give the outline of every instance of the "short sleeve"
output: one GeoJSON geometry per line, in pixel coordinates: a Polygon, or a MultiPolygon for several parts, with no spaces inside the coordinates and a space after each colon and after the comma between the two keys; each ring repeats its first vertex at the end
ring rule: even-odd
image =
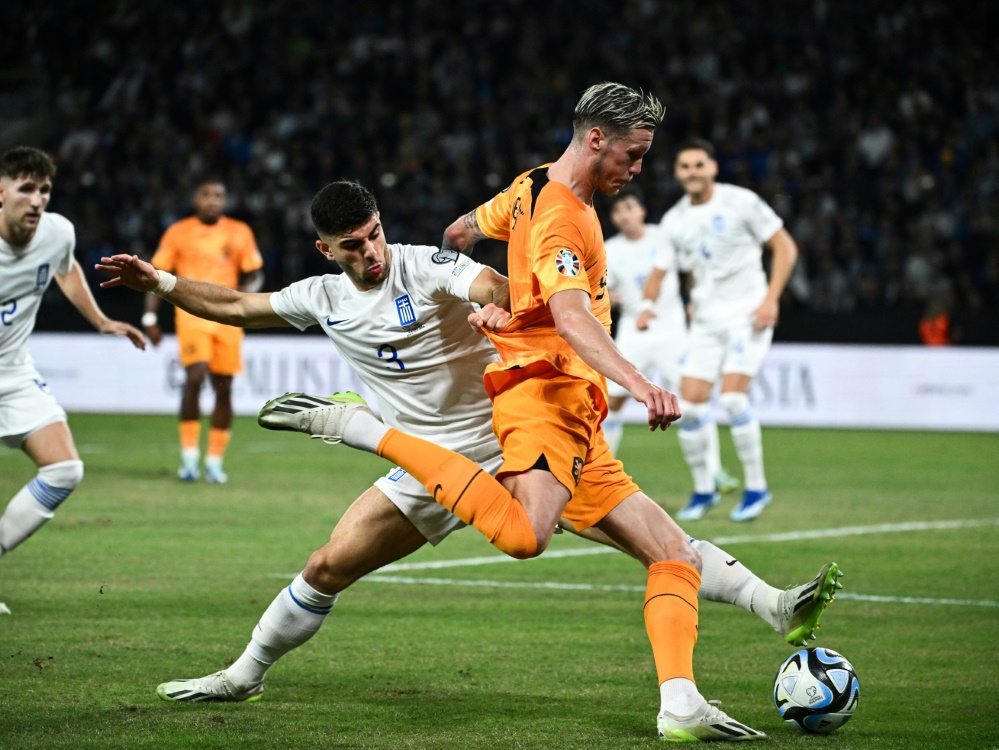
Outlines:
{"type": "Polygon", "coordinates": [[[177,245],[176,236],[178,232],[177,226],[173,225],[167,229],[162,238],[159,245],[150,262],[155,268],[169,272],[173,271],[176,267],[177,253],[177,245]]]}
{"type": "Polygon", "coordinates": [[[269,300],[272,308],[276,314],[299,330],[303,330],[319,322],[314,311],[320,308],[320,304],[327,300],[322,281],[322,277],[311,277],[292,284],[277,292],[271,294],[269,300]]]}
{"type": "Polygon", "coordinates": [[[70,222],[66,220],[66,226],[67,233],[65,254],[61,257],[57,268],[56,273],[63,275],[70,272],[75,261],[75,246],[76,242],[74,225],[70,222]]]}
{"type": "Polygon", "coordinates": [[[749,192],[745,214],[747,229],[760,244],[764,243],[770,239],[777,231],[783,227],[783,221],[763,199],[754,193],[749,192]]]}
{"type": "Polygon", "coordinates": [[[652,260],[652,264],[655,269],[663,271],[675,271],[679,266],[677,250],[668,233],[662,229],[658,229],[656,239],[652,260]]]}
{"type": "Polygon", "coordinates": [[[489,238],[502,241],[508,241],[510,233],[510,217],[514,191],[512,185],[476,209],[475,216],[480,230],[489,238]]]}
{"type": "Polygon", "coordinates": [[[243,273],[249,273],[260,269],[263,265],[263,261],[261,256],[251,228],[247,224],[242,224],[240,228],[241,232],[241,243],[242,251],[239,263],[239,270],[243,273]]]}
{"type": "Polygon", "coordinates": [[[537,282],[542,299],[546,305],[551,296],[560,291],[568,289],[580,289],[590,294],[590,285],[586,270],[587,260],[584,250],[584,243],[580,231],[573,223],[564,221],[553,221],[546,229],[543,225],[535,227],[536,237],[536,250],[534,255],[532,272],[537,282]]]}
{"type": "Polygon", "coordinates": [[[408,254],[407,265],[417,280],[419,288],[425,289],[430,297],[446,296],[468,301],[471,284],[485,266],[456,251],[424,246],[410,247],[400,246],[399,252],[408,254]]]}

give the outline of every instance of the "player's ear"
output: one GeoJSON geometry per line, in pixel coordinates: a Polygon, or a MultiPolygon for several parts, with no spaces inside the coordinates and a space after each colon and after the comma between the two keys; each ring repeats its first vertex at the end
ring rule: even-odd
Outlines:
{"type": "Polygon", "coordinates": [[[594,127],[590,129],[587,138],[587,143],[592,151],[598,152],[607,145],[608,138],[604,132],[598,127],[594,127]]]}
{"type": "Polygon", "coordinates": [[[316,248],[326,257],[332,261],[332,252],[330,246],[321,240],[316,240],[316,248]]]}

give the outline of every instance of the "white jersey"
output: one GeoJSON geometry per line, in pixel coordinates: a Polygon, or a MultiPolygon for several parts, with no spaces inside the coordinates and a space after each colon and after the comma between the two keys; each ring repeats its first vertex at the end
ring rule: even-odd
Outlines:
{"type": "Polygon", "coordinates": [[[767,281],[762,262],[762,245],[783,226],[783,222],[766,202],[752,191],[728,184],[715,183],[710,201],[694,206],[686,195],[666,213],[661,224],[668,240],[676,250],[681,270],[693,270],[694,284],[691,295],[697,319],[717,319],[751,312],[761,304],[766,295],[767,281]]]}
{"type": "Polygon", "coordinates": [[[492,407],[482,383],[486,365],[499,358],[486,337],[473,331],[466,319],[474,308],[468,297],[472,282],[485,267],[463,255],[431,247],[395,244],[387,246],[390,254],[389,277],[377,288],[361,292],[345,274],[313,277],[295,283],[270,296],[271,305],[278,315],[301,330],[318,323],[363,382],[372,390],[385,424],[466,454],[485,446],[499,450],[491,426],[492,407]]]}
{"type": "Polygon", "coordinates": [[[33,363],[28,348],[28,339],[34,328],[38,311],[44,294],[51,283],[54,273],[64,274],[69,272],[74,261],[75,233],[72,223],[61,215],[47,212],[42,214],[33,238],[26,246],[12,246],[0,237],[0,369],[33,363]]]}
{"type": "Polygon", "coordinates": [[[634,241],[619,233],[605,242],[607,261],[607,286],[613,290],[621,306],[621,318],[618,329],[627,326],[634,327],[634,322],[641,310],[641,303],[646,282],[654,266],[669,271],[665,277],[654,309],[655,317],[650,321],[648,330],[679,333],[685,329],[686,323],[679,285],[677,257],[674,249],[666,240],[659,226],[646,224],[644,236],[634,241]]]}

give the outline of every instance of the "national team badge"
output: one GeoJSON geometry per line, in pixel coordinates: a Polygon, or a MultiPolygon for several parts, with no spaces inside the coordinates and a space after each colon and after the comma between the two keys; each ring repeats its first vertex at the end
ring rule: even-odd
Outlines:
{"type": "Polygon", "coordinates": [[[580,271],[580,262],[578,256],[568,249],[564,248],[558,251],[555,256],[555,263],[558,273],[564,276],[570,277],[574,277],[578,275],[580,271]]]}
{"type": "Polygon", "coordinates": [[[36,286],[35,290],[36,294],[41,294],[47,286],[49,280],[50,268],[50,264],[46,263],[39,265],[36,274],[36,286]]]}
{"type": "Polygon", "coordinates": [[[400,324],[404,327],[412,324],[416,321],[416,317],[409,295],[402,295],[394,300],[397,311],[400,324]]]}

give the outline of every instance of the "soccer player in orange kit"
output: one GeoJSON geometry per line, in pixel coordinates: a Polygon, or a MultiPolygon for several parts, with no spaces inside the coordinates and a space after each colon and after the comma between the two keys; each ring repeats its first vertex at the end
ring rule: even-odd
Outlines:
{"type": "MultiPolygon", "coordinates": [[[[649,429],[664,429],[681,416],[676,396],[654,384],[620,354],[610,336],[610,302],[606,287],[606,260],[600,224],[592,203],[595,192],[614,194],[638,174],[664,110],[656,98],[617,83],[601,83],[586,89],[574,110],[572,140],[558,161],[523,172],[507,189],[449,226],[440,254],[464,252],[485,236],[507,242],[511,307],[509,314],[489,304],[469,319],[491,338],[503,361],[487,368],[484,385],[494,404],[493,426],[503,450],[503,463],[495,478],[464,456],[381,424],[356,395],[298,401],[293,393],[267,404],[259,421],[270,428],[300,431],[382,455],[418,479],[436,501],[484,534],[495,547],[517,558],[533,557],[544,551],[562,516],[579,532],[592,528],[643,563],[649,572],[644,613],[660,683],[661,709],[657,720],[660,737],[673,741],[741,741],[765,739],[765,734],[732,719],[702,697],[693,680],[692,657],[697,635],[701,556],[669,515],[638,488],[611,453],[600,426],[607,410],[606,377],[616,382],[647,407],[649,429]]],[[[358,253],[370,254],[368,242],[359,244],[358,253]]]]}
{"type": "MultiPolygon", "coordinates": [[[[199,477],[201,417],[199,395],[206,378],[210,379],[215,397],[204,467],[206,482],[222,484],[228,480],[221,464],[231,436],[232,411],[231,394],[233,376],[242,370],[241,349],[242,329],[200,319],[177,308],[175,321],[181,360],[186,376],[180,410],[181,465],[177,473],[182,481],[196,481],[199,477]]],[[[176,222],[167,229],[151,262],[158,269],[248,292],[258,292],[263,286],[262,260],[252,231],[246,223],[224,215],[227,191],[219,180],[206,180],[199,184],[193,198],[195,215],[176,222]]],[[[151,341],[157,345],[163,336],[158,323],[159,296],[147,294],[142,324],[151,341]]]]}

